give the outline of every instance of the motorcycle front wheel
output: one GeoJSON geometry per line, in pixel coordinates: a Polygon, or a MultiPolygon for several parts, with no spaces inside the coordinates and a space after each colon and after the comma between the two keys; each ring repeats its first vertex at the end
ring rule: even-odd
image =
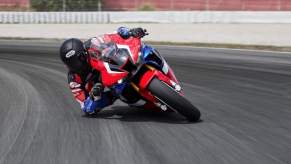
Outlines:
{"type": "Polygon", "coordinates": [[[167,106],[175,111],[176,111],[185,117],[190,121],[196,122],[200,120],[201,112],[194,106],[185,98],[177,92],[171,87],[165,83],[156,78],[154,78],[150,83],[148,87],[149,91],[158,99],[167,106]]]}

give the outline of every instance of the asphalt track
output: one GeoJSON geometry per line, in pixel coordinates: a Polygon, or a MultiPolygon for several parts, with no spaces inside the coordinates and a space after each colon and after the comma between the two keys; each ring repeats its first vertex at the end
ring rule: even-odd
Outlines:
{"type": "Polygon", "coordinates": [[[113,106],[107,108],[96,117],[92,118],[84,117],[77,104],[74,100],[66,84],[66,69],[61,63],[58,56],[58,42],[16,41],[0,41],[0,164],[44,164],[48,163],[73,164],[94,164],[98,163],[115,164],[192,164],[196,163],[209,164],[227,163],[232,164],[276,164],[291,164],[291,54],[199,48],[157,46],[173,68],[178,78],[182,81],[186,97],[201,110],[203,121],[198,123],[188,123],[176,113],[159,113],[146,110],[129,108],[124,104],[118,102],[113,106]]]}

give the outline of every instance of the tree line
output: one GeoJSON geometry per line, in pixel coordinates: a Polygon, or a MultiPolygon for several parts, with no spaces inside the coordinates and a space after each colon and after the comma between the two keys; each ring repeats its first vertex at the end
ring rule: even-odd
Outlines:
{"type": "Polygon", "coordinates": [[[36,11],[96,11],[101,10],[101,0],[31,0],[31,8],[36,11]]]}

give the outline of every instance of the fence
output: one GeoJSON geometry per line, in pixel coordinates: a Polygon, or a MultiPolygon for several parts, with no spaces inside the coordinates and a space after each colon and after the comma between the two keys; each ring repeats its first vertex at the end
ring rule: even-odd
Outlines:
{"type": "Polygon", "coordinates": [[[0,23],[21,23],[30,24],[41,23],[45,24],[62,23],[66,24],[69,23],[85,24],[98,23],[122,23],[126,22],[133,23],[177,23],[291,23],[291,12],[241,12],[237,11],[233,12],[228,11],[215,11],[211,12],[207,11],[186,11],[182,12],[168,11],[155,11],[151,12],[0,12],[0,23]]]}
{"type": "Polygon", "coordinates": [[[172,10],[188,11],[192,10],[209,11],[207,10],[216,11],[291,11],[291,0],[0,0],[0,9],[13,10],[21,10],[21,8],[27,8],[24,10],[41,11],[98,11],[102,10],[111,11],[124,11],[131,10],[129,11],[144,10],[172,10]]]}
{"type": "Polygon", "coordinates": [[[103,6],[105,10],[132,10],[141,9],[166,10],[201,10],[206,11],[204,10],[219,11],[291,11],[291,0],[124,0],[120,1],[114,0],[103,0],[103,6]]]}

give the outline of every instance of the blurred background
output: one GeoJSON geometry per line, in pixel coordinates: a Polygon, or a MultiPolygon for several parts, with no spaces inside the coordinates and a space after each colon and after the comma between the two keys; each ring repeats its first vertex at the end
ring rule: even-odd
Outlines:
{"type": "Polygon", "coordinates": [[[85,39],[96,35],[116,30],[120,26],[135,27],[140,26],[148,29],[151,35],[144,37],[146,41],[183,43],[233,44],[256,45],[290,46],[291,40],[290,36],[291,30],[291,0],[0,0],[0,38],[45,38],[62,39],[70,37],[76,37],[85,39]]]}
{"type": "Polygon", "coordinates": [[[173,10],[180,11],[199,10],[240,11],[286,11],[291,10],[291,0],[0,0],[0,9],[4,11],[71,11],[156,11],[160,10],[165,11],[173,10]]]}
{"type": "Polygon", "coordinates": [[[194,163],[207,164],[291,164],[291,20],[291,0],[0,0],[0,160],[0,164],[84,164],[112,163],[129,164],[135,163],[146,164],[190,164],[194,163]],[[145,28],[150,34],[141,39],[148,44],[153,44],[161,54],[166,57],[184,87],[185,95],[196,106],[201,109],[203,122],[192,124],[178,118],[174,113],[158,114],[138,109],[134,110],[118,103],[107,111],[91,118],[82,116],[79,105],[74,101],[67,84],[66,69],[59,58],[59,48],[63,40],[69,38],[79,38],[83,40],[114,31],[120,26],[145,28]],[[285,53],[273,52],[275,50],[285,53]]]}

